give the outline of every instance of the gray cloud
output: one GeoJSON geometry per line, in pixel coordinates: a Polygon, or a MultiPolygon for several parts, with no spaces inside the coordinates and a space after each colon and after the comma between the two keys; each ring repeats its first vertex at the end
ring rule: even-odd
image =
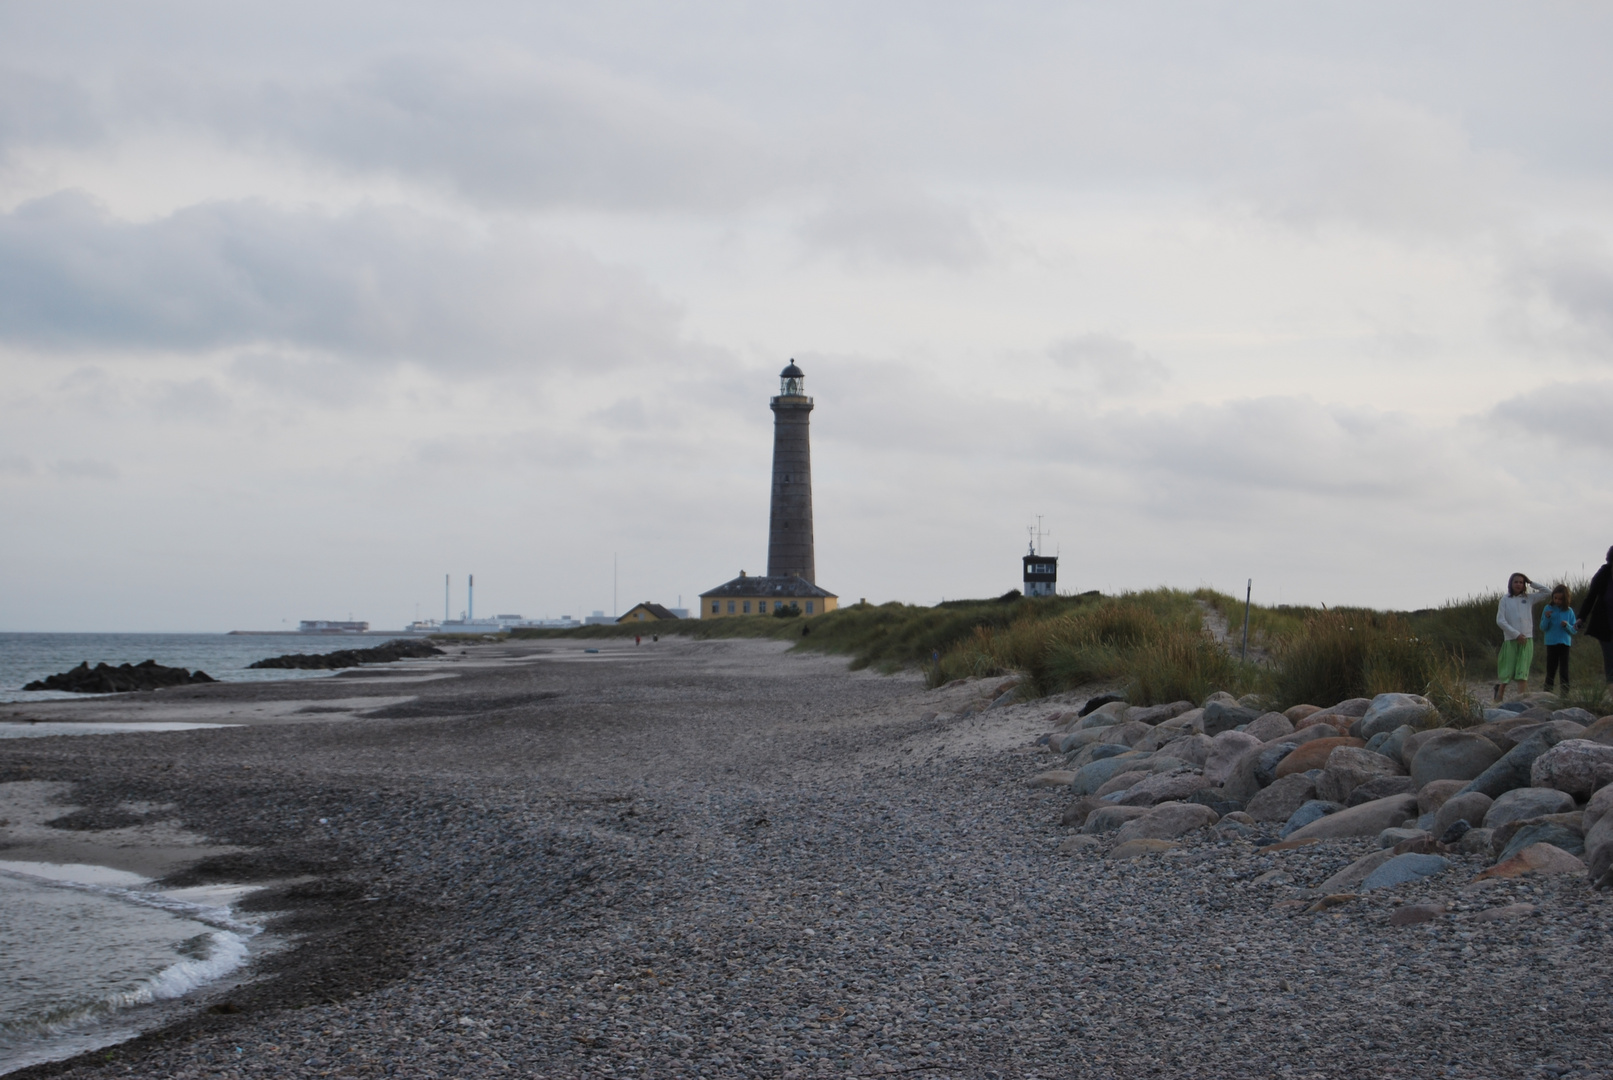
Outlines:
{"type": "Polygon", "coordinates": [[[107,131],[100,108],[92,98],[76,81],[60,76],[49,77],[13,68],[0,68],[0,162],[6,161],[16,148],[41,144],[82,145],[95,142],[105,137],[107,131]]]}
{"type": "Polygon", "coordinates": [[[51,472],[59,477],[74,480],[110,480],[118,478],[120,472],[113,464],[104,460],[91,458],[74,458],[60,460],[52,464],[51,472]]]}
{"type": "Polygon", "coordinates": [[[133,107],[158,124],[192,124],[226,141],[289,150],[351,170],[394,174],[441,186],[473,201],[501,207],[590,206],[620,210],[731,209],[791,183],[799,165],[732,108],[683,88],[651,86],[585,63],[542,61],[506,50],[468,51],[451,47],[378,59],[339,79],[207,82],[145,77],[132,83],[133,107]]]}
{"type": "Polygon", "coordinates": [[[342,214],[279,210],[258,202],[221,202],[192,207],[155,221],[134,224],[113,219],[82,194],[61,193],[0,216],[0,340],[46,349],[201,350],[248,346],[283,346],[371,361],[411,361],[442,370],[471,373],[515,366],[536,371],[566,365],[595,370],[666,354],[675,347],[678,311],[634,273],[611,267],[569,246],[511,229],[485,238],[440,220],[406,210],[370,208],[342,214]]]}
{"type": "Polygon", "coordinates": [[[1056,365],[1086,377],[1103,393],[1120,395],[1144,391],[1169,379],[1169,371],[1162,363],[1130,342],[1110,335],[1089,333],[1058,341],[1048,348],[1047,353],[1056,365]]]}
{"type": "Polygon", "coordinates": [[[1589,347],[1607,358],[1613,358],[1613,252],[1604,236],[1587,228],[1558,235],[1531,248],[1514,252],[1510,277],[1522,292],[1544,300],[1557,312],[1567,317],[1578,331],[1579,345],[1589,347]]]}
{"type": "Polygon", "coordinates": [[[838,191],[824,207],[806,217],[800,226],[801,236],[813,247],[838,254],[854,264],[866,262],[916,266],[933,265],[962,270],[985,262],[990,248],[978,214],[918,190],[883,186],[838,191]]]}
{"type": "Polygon", "coordinates": [[[1265,168],[1235,181],[1268,216],[1296,226],[1336,223],[1412,236],[1450,236],[1496,227],[1509,216],[1504,193],[1514,171],[1502,154],[1478,151],[1458,119],[1408,102],[1373,95],[1293,119],[1277,121],[1269,135],[1284,149],[1263,162],[1265,168]]]}
{"type": "Polygon", "coordinates": [[[1490,411],[1487,421],[1502,425],[1518,436],[1572,450],[1589,447],[1613,451],[1613,383],[1604,379],[1578,382],[1552,384],[1503,400],[1490,411]]]}

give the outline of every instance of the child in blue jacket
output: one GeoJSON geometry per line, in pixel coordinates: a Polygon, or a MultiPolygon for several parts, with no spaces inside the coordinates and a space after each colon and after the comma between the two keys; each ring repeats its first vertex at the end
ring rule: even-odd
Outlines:
{"type": "Polygon", "coordinates": [[[1553,588],[1548,605],[1541,611],[1540,628],[1544,631],[1547,654],[1545,688],[1550,693],[1560,670],[1562,690],[1566,693],[1570,685],[1569,667],[1570,651],[1576,627],[1576,617],[1571,605],[1571,594],[1566,586],[1559,584],[1553,588]]]}

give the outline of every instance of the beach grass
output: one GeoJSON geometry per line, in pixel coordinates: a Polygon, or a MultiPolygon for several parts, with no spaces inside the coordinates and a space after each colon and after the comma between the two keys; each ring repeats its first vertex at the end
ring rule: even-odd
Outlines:
{"type": "MultiPolygon", "coordinates": [[[[851,669],[920,669],[933,687],[961,678],[1015,674],[1025,679],[1022,696],[1048,695],[1084,686],[1112,684],[1136,704],[1203,699],[1214,690],[1257,694],[1274,708],[1303,703],[1325,704],[1389,691],[1428,696],[1448,724],[1478,723],[1484,702],[1473,686],[1493,679],[1500,635],[1494,619],[1500,593],[1474,595],[1433,608],[1401,613],[1357,608],[1250,605],[1248,661],[1240,659],[1244,598],[1202,589],[1191,592],[1162,588],[1118,594],[1027,598],[1015,593],[993,599],[948,601],[932,606],[858,603],[815,618],[778,619],[761,616],[512,631],[511,637],[620,639],[662,633],[697,639],[766,638],[790,642],[794,648],[848,656],[851,669]],[[1209,633],[1207,619],[1225,620],[1223,640],[1209,633]]],[[[1600,716],[1613,710],[1595,643],[1586,639],[1572,653],[1572,690],[1562,695],[1564,705],[1579,705],[1600,716]]],[[[1544,672],[1544,646],[1536,646],[1533,687],[1539,688],[1544,672]]]]}

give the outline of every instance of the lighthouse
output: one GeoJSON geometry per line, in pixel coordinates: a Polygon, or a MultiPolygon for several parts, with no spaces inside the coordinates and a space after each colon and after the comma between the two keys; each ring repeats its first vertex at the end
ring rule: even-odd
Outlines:
{"type": "Polygon", "coordinates": [[[814,402],[806,393],[804,372],[792,360],[781,372],[779,393],[769,401],[774,420],[767,565],[766,575],[750,575],[741,569],[739,576],[701,595],[700,618],[790,614],[813,616],[833,610],[839,605],[837,596],[816,584],[809,424],[814,402]]]}
{"type": "Polygon", "coordinates": [[[815,569],[809,428],[813,399],[805,393],[804,374],[793,361],[781,373],[780,395],[772,398],[770,406],[775,418],[767,575],[771,577],[799,577],[810,583],[815,582],[815,569]]]}

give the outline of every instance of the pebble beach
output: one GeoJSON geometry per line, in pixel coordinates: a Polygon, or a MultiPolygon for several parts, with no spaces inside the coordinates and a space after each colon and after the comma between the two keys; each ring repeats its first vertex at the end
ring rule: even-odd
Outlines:
{"type": "Polygon", "coordinates": [[[189,1009],[128,1043],[12,1076],[787,1077],[911,1075],[989,1077],[1613,1077],[1613,908],[1582,872],[1481,878],[1494,859],[1474,845],[1441,847],[1441,871],[1378,889],[1320,888],[1384,849],[1378,836],[1337,836],[1284,845],[1270,826],[1204,808],[1205,824],[1120,854],[1117,833],[1086,829],[1092,806],[1072,816],[1075,744],[1050,746],[1049,731],[1075,732],[1083,695],[1018,703],[1002,680],[970,680],[932,691],[915,675],[847,671],[844,658],[787,652],[775,641],[529,641],[452,647],[448,655],[295,682],[217,684],[85,700],[0,706],[0,722],[164,721],[238,727],[0,741],[0,794],[47,796],[63,813],[49,831],[0,835],[0,858],[120,861],[172,885],[258,884],[240,904],[284,944],[235,979],[197,992],[189,1009]]]}

